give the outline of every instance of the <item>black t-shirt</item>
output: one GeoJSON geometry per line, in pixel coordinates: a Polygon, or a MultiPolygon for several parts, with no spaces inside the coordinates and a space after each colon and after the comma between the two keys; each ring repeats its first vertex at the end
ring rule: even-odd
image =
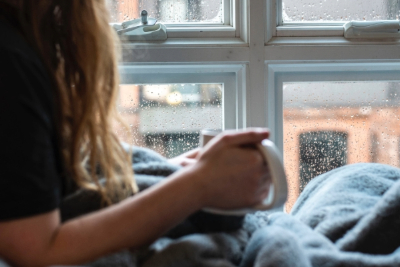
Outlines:
{"type": "Polygon", "coordinates": [[[61,176],[62,165],[57,140],[57,135],[55,123],[54,98],[51,81],[42,62],[38,56],[25,40],[14,25],[2,18],[0,13],[0,148],[0,221],[27,217],[51,211],[59,207],[63,189],[63,182],[61,176]]]}

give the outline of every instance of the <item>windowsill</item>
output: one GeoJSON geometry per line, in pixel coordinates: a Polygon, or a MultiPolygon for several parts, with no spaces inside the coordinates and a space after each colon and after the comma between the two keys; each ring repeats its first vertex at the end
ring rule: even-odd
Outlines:
{"type": "MultiPolygon", "coordinates": [[[[248,43],[239,38],[169,38],[164,41],[122,41],[122,48],[125,49],[140,48],[182,48],[205,47],[249,47],[248,43]]],[[[347,39],[343,37],[274,37],[264,45],[269,46],[290,46],[307,45],[311,46],[315,45],[332,46],[341,46],[364,45],[400,45],[400,39],[347,39]]]]}
{"type": "Polygon", "coordinates": [[[339,26],[339,25],[334,26],[330,25],[318,26],[312,26],[312,27],[304,25],[294,24],[296,25],[292,25],[278,26],[276,29],[276,37],[294,37],[298,36],[307,37],[339,37],[343,36],[344,32],[343,25],[339,26]]]}
{"type": "Polygon", "coordinates": [[[170,38],[165,41],[148,41],[150,42],[142,41],[122,41],[122,49],[145,48],[170,48],[168,47],[175,48],[181,48],[204,47],[248,47],[248,43],[244,42],[241,38],[170,38]]]}
{"type": "Polygon", "coordinates": [[[347,39],[343,37],[274,37],[266,43],[266,46],[312,46],[316,45],[321,46],[319,45],[326,46],[341,46],[364,45],[400,45],[400,39],[347,39]]]}

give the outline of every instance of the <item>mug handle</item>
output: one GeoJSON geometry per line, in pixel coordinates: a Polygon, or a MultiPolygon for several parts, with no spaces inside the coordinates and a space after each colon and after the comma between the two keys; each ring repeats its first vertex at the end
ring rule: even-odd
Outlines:
{"type": "Polygon", "coordinates": [[[270,186],[269,194],[265,200],[260,204],[250,208],[234,210],[223,210],[211,208],[203,208],[204,211],[216,214],[241,216],[242,215],[259,210],[266,210],[278,208],[282,208],[286,201],[288,192],[287,185],[287,181],[284,169],[282,157],[279,151],[272,141],[265,139],[258,147],[268,165],[272,182],[270,186]]]}
{"type": "Polygon", "coordinates": [[[263,140],[261,145],[258,145],[258,148],[263,155],[268,165],[272,182],[270,187],[270,191],[268,197],[260,204],[254,207],[255,209],[260,210],[265,210],[279,208],[283,206],[287,199],[288,191],[287,181],[284,168],[282,157],[279,151],[273,142],[267,139],[263,140]]]}

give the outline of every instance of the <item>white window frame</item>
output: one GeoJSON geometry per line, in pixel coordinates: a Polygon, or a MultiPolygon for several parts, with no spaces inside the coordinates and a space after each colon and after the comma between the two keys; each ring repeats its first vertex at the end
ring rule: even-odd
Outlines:
{"type": "MultiPolygon", "coordinates": [[[[177,39],[196,38],[203,39],[207,38],[242,39],[242,35],[247,33],[243,30],[243,24],[247,23],[243,20],[245,19],[239,11],[242,10],[243,1],[239,0],[222,0],[224,21],[221,23],[199,23],[195,22],[179,23],[163,23],[167,29],[167,35],[168,39],[175,43],[177,39]]],[[[137,45],[146,46],[149,42],[142,42],[137,45]]]]}
{"type": "Polygon", "coordinates": [[[239,2],[239,0],[223,0],[223,12],[224,20],[222,24],[212,23],[164,23],[167,28],[167,34],[168,38],[212,38],[216,37],[221,38],[235,38],[240,37],[240,27],[238,27],[241,23],[240,19],[241,19],[240,15],[237,13],[239,2]]]}
{"type": "Polygon", "coordinates": [[[244,93],[246,66],[238,64],[228,65],[204,65],[200,66],[194,65],[148,65],[133,65],[128,64],[119,66],[119,70],[121,77],[121,84],[183,84],[187,83],[192,84],[223,84],[222,101],[222,129],[239,129],[244,127],[245,123],[245,117],[243,116],[246,103],[242,100],[245,99],[244,93]]]}
{"type": "MultiPolygon", "coordinates": [[[[231,129],[245,128],[257,124],[256,122],[251,122],[247,106],[260,96],[265,98],[263,88],[264,82],[263,75],[264,61],[258,58],[264,53],[265,1],[255,1],[245,0],[241,1],[233,0],[239,3],[237,13],[241,23],[236,27],[240,34],[240,38],[170,38],[164,42],[122,42],[122,63],[120,68],[123,78],[122,82],[150,84],[155,83],[182,83],[186,81],[192,83],[200,82],[209,83],[224,82],[224,128],[231,129]],[[235,85],[228,81],[212,79],[216,75],[226,75],[227,71],[234,74],[235,85]],[[249,87],[259,88],[260,95],[250,92],[249,87]],[[256,14],[250,18],[249,12],[256,14]],[[226,90],[232,86],[233,90],[226,90]],[[249,27],[253,24],[257,27],[249,27]],[[130,80],[125,79],[130,76],[130,80]]],[[[264,114],[260,114],[259,118],[263,118],[264,114]]]]}
{"type": "MultiPolygon", "coordinates": [[[[343,27],[346,22],[288,22],[284,23],[282,16],[282,0],[268,0],[268,9],[272,10],[276,14],[273,21],[270,20],[268,21],[270,29],[267,31],[272,32],[266,40],[267,43],[272,37],[321,37],[319,38],[328,37],[337,37],[336,41],[341,40],[346,43],[347,41],[344,37],[344,27],[343,27]]],[[[363,42],[369,42],[369,40],[363,40],[363,42]]]]}
{"type": "Polygon", "coordinates": [[[355,82],[372,81],[376,82],[383,81],[400,81],[400,64],[396,61],[371,61],[367,63],[358,61],[351,62],[347,61],[337,62],[280,62],[268,62],[266,65],[267,87],[272,89],[268,91],[268,102],[267,109],[268,119],[268,124],[273,131],[271,133],[278,148],[283,152],[283,142],[284,138],[283,133],[283,84],[289,82],[343,82],[350,81],[355,82]]]}

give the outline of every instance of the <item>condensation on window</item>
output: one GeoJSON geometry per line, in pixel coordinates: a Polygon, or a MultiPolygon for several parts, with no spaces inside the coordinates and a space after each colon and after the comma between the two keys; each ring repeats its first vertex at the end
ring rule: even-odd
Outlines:
{"type": "Polygon", "coordinates": [[[399,20],[400,8],[400,0],[315,0],[282,0],[282,17],[284,22],[301,22],[299,21],[323,22],[350,21],[355,20],[359,21],[388,20],[399,20]]]}
{"type": "Polygon", "coordinates": [[[126,125],[119,123],[115,124],[115,130],[117,134],[122,140],[135,145],[149,148],[156,151],[164,156],[168,158],[174,157],[199,146],[199,133],[201,129],[205,129],[222,130],[222,84],[154,84],[140,85],[126,84],[120,86],[120,94],[117,106],[119,112],[126,125]]]}
{"type": "Polygon", "coordinates": [[[349,164],[364,162],[375,162],[400,167],[400,82],[301,82],[297,83],[283,83],[283,109],[284,161],[289,183],[289,197],[287,205],[289,211],[299,194],[309,182],[317,176],[333,169],[349,164]]]}
{"type": "Polygon", "coordinates": [[[215,1],[213,0],[106,0],[111,16],[111,22],[121,22],[138,18],[141,10],[144,10],[148,11],[150,17],[156,18],[158,21],[166,23],[185,23],[190,22],[213,23],[223,23],[224,19],[223,14],[223,5],[222,0],[215,1]]]}

